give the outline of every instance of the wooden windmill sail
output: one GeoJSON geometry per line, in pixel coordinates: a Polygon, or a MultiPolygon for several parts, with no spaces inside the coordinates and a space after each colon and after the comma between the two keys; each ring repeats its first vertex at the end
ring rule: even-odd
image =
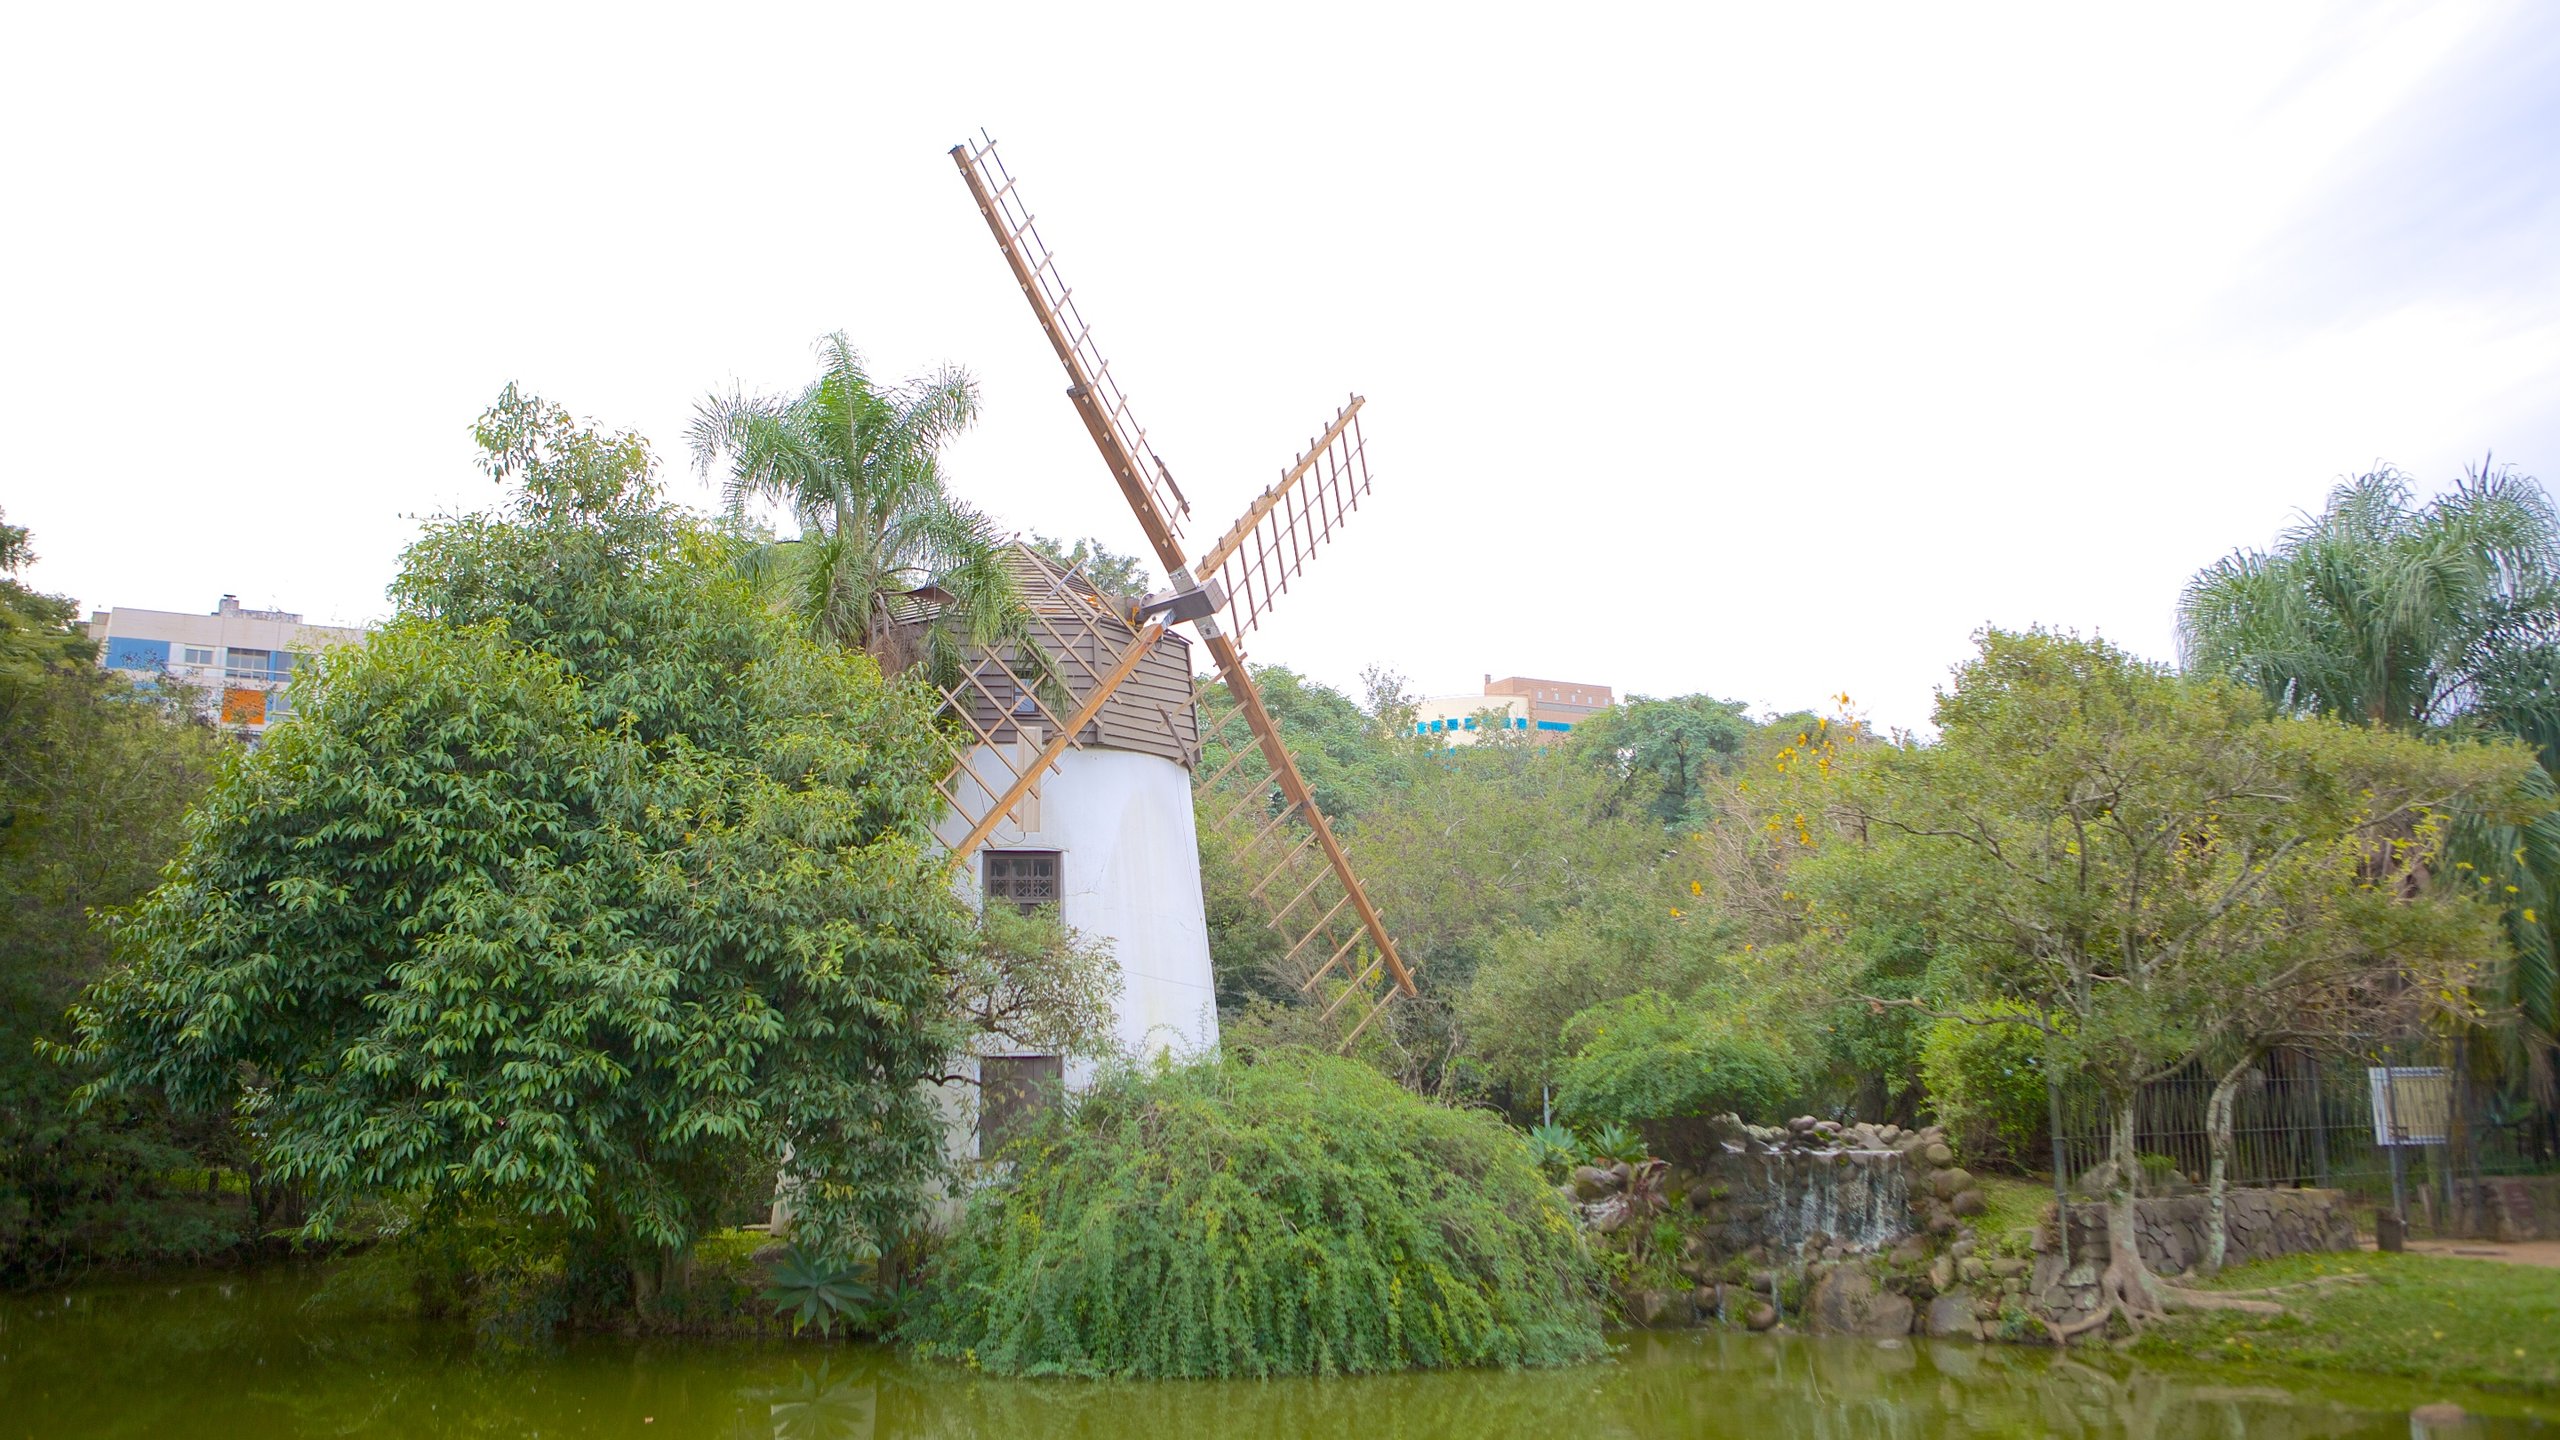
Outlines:
{"type": "MultiPolygon", "coordinates": [[[[1143,654],[1174,623],[1194,626],[1233,704],[1196,753],[1231,752],[1216,772],[1199,781],[1210,842],[1226,845],[1289,947],[1282,968],[1302,975],[1301,991],[1334,987],[1326,1013],[1357,1013],[1343,1044],[1350,1045],[1398,995],[1413,995],[1412,976],[1292,758],[1248,671],[1240,644],[1370,490],[1370,479],[1358,419],[1364,401],[1355,394],[1295,460],[1195,562],[1184,552],[1179,527],[1191,508],[1170,470],[1151,448],[1009,175],[988,139],[950,152],[1034,315],[1069,376],[1069,397],[1172,583],[1172,591],[1145,599],[1130,617],[1129,655],[1143,654]]],[[[971,830],[972,847],[1038,783],[1038,777],[1137,667],[1132,659],[1092,676],[1081,701],[1005,785],[971,782],[993,799],[971,830]]]]}

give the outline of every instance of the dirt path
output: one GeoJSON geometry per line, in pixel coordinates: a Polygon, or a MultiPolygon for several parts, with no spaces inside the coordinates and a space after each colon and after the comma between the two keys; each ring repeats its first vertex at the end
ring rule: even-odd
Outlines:
{"type": "MultiPolygon", "coordinates": [[[[2482,1259],[2543,1268],[2560,1269],[2560,1240],[2539,1240],[2505,1243],[2485,1241],[2411,1239],[2405,1248],[2412,1253],[2482,1259]]],[[[2361,1247],[2369,1251],[2375,1247],[2368,1238],[2361,1247]]]]}

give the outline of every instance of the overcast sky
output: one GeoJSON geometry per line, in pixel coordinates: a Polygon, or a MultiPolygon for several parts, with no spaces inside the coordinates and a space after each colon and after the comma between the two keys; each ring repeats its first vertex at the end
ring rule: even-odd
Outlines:
{"type": "Polygon", "coordinates": [[[2485,452],[2560,482],[2560,6],[1868,7],[926,7],[10,7],[0,23],[0,388],[13,442],[0,509],[37,532],[34,583],[87,604],[207,611],[223,591],[339,623],[371,620],[417,516],[495,498],[471,467],[468,424],[509,379],[657,444],[677,496],[711,504],[681,445],[693,403],[714,387],[781,390],[808,378],[814,337],[841,327],[892,377],[956,361],[982,380],[988,415],[950,456],[960,489],[1011,525],[1143,548],[945,151],[982,125],[994,132],[1145,425],[1195,501],[1194,542],[1212,538],[1354,389],[1362,393],[1378,493],[1248,650],[1347,687],[1374,661],[1439,694],[1512,672],[1795,708],[1844,690],[1879,721],[1910,725],[1983,623],[2073,625],[2166,659],[2183,579],[2235,545],[2261,544],[2340,476],[2385,459],[2438,486],[2485,452]]]}

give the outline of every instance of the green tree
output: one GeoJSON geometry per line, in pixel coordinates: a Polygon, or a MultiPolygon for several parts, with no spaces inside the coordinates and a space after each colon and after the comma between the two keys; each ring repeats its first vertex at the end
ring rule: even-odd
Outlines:
{"type": "Polygon", "coordinates": [[[688,437],[698,469],[722,479],[732,521],[742,521],[755,501],[778,502],[802,529],[799,538],[763,548],[752,558],[759,577],[786,588],[793,610],[821,640],[870,653],[894,670],[920,661],[940,680],[955,674],[966,652],[1028,638],[1030,618],[991,520],[950,493],[940,455],[943,446],[973,423],[980,407],[974,380],[955,368],[892,386],[875,380],[844,334],[836,332],[819,341],[819,375],[794,396],[713,395],[700,403],[688,437]],[[937,591],[943,623],[924,627],[897,624],[896,603],[911,591],[937,591]]]}
{"type": "Polygon", "coordinates": [[[1739,1020],[1726,1007],[1678,1002],[1658,991],[1644,991],[1583,1010],[1564,1026],[1563,1039],[1572,1052],[1558,1072],[1557,1112],[1585,1124],[1623,1123],[1643,1131],[1656,1153],[1691,1158],[1703,1148],[1702,1123],[1724,1113],[1767,1116],[1801,1087],[1801,1067],[1783,1038],[1739,1020]]]}
{"type": "Polygon", "coordinates": [[[1752,728],[1743,703],[1690,694],[1666,700],[1635,696],[1578,724],[1565,747],[1579,762],[1596,768],[1614,781],[1613,803],[1646,815],[1669,829],[1701,829],[1710,817],[1710,776],[1729,770],[1742,754],[1752,728]]]}
{"type": "Polygon", "coordinates": [[[2289,976],[2355,970],[2386,984],[2381,937],[2420,913],[2455,935],[2444,954],[2414,956],[2420,993],[2446,994],[2444,959],[2467,970],[2495,959],[2461,943],[2469,900],[2430,893],[2417,883],[2440,854],[2445,816],[2455,807],[2514,812],[2532,764],[2515,745],[2435,746],[2372,728],[2270,716],[2259,696],[2222,680],[2187,680],[2098,642],[2044,632],[1990,632],[1936,704],[1937,744],[1866,748],[1844,771],[1831,820],[1841,836],[1795,866],[1795,882],[1820,914],[1912,924],[1929,932],[1948,961],[1942,1006],[1963,1006],[2042,1033],[2046,1062],[2084,1072],[2106,1096],[2111,1115],[2109,1309],[2144,1315],[2180,1302],[2143,1267],[2133,1235],[2134,1099],[2141,1085],[2187,1064],[2247,1026],[2240,998],[2279,995],[2289,976]]]}
{"type": "Polygon", "coordinates": [[[39,1043],[61,1041],[64,1010],[107,964],[108,940],[93,918],[141,897],[178,846],[185,806],[210,783],[233,748],[183,707],[158,703],[95,665],[95,646],[77,626],[73,601],[26,588],[12,573],[33,559],[25,530],[0,524],[0,1285],[54,1281],[90,1265],[199,1254],[239,1242],[249,1221],[196,1186],[182,1194],[173,1177],[225,1154],[223,1126],[178,1127],[149,1102],[73,1110],[70,1077],[36,1053],[39,1043]]]}
{"type": "MultiPolygon", "coordinates": [[[[2404,731],[2460,738],[2486,729],[2519,736],[2535,747],[2547,772],[2560,777],[2560,515],[2532,478],[2483,463],[2434,500],[2418,502],[2407,477],[2387,467],[2334,488],[2323,511],[2286,531],[2271,550],[2236,551],[2191,580],[2179,608],[2183,660],[2189,668],[2252,685],[2288,713],[2335,715],[2404,731]]],[[[2520,962],[2501,971],[2505,993],[2492,997],[2523,1020],[2525,1045],[2549,1048],[2560,1031],[2560,974],[2553,928],[2560,915],[2560,814],[2521,827],[2474,816],[2451,837],[2452,854],[2511,900],[2505,910],[2520,962]]]]}
{"type": "Polygon", "coordinates": [[[941,1122],[922,1086],[964,1038],[948,1003],[969,925],[930,846],[932,748],[918,691],[884,682],[871,659],[811,642],[735,579],[731,543],[658,499],[647,449],[635,436],[597,432],[511,387],[479,426],[486,470],[520,487],[505,510],[435,522],[406,555],[394,592],[401,613],[368,643],[296,678],[296,717],[223,777],[195,814],[183,852],[119,938],[128,965],[92,987],[76,1021],[88,1097],[155,1093],[184,1108],[243,1107],[269,1171],[309,1192],[311,1232],[326,1235],[368,1201],[390,1202],[428,1225],[493,1210],[567,1233],[578,1251],[624,1267],[627,1298],[643,1301],[741,1183],[766,1185],[787,1161],[802,1247],[837,1260],[908,1225],[940,1156],[941,1122]]]}

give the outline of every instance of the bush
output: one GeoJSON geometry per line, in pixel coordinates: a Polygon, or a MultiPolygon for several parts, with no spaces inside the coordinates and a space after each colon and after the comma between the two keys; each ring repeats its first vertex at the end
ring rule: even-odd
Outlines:
{"type": "Polygon", "coordinates": [[[1720,1113],[1765,1114],[1785,1100],[1797,1087],[1798,1075],[1789,1053],[1773,1040],[1732,1025],[1704,1009],[1676,1004],[1658,992],[1645,992],[1585,1010],[1566,1024],[1565,1039],[1575,1050],[1559,1071],[1556,1101],[1558,1112],[1589,1124],[1621,1124],[1642,1129],[1657,1154],[1685,1159],[1703,1143],[1700,1123],[1720,1113]]]}
{"type": "Polygon", "coordinates": [[[1561,1203],[1534,1167],[1522,1139],[1492,1116],[1427,1102],[1356,1062],[1296,1050],[1106,1078],[1017,1156],[1012,1180],[978,1195],[930,1274],[939,1298],[908,1330],[924,1351],[1004,1374],[1165,1377],[1362,1373],[1433,1367],[1544,1365],[1587,1359],[1601,1354],[1596,1271],[1561,1203]]]}
{"type": "Polygon", "coordinates": [[[1921,1048],[1921,1072],[1937,1120],[1947,1127],[1969,1164],[2033,1169],[2048,1142],[2049,1108],[2042,1058],[2045,1036],[2026,1025],[1973,1023],[2005,1013],[2026,1017],[2032,1013],[2012,1003],[2003,1002],[1966,1012],[1974,1018],[1942,1018],[1928,1027],[1921,1048]]]}

